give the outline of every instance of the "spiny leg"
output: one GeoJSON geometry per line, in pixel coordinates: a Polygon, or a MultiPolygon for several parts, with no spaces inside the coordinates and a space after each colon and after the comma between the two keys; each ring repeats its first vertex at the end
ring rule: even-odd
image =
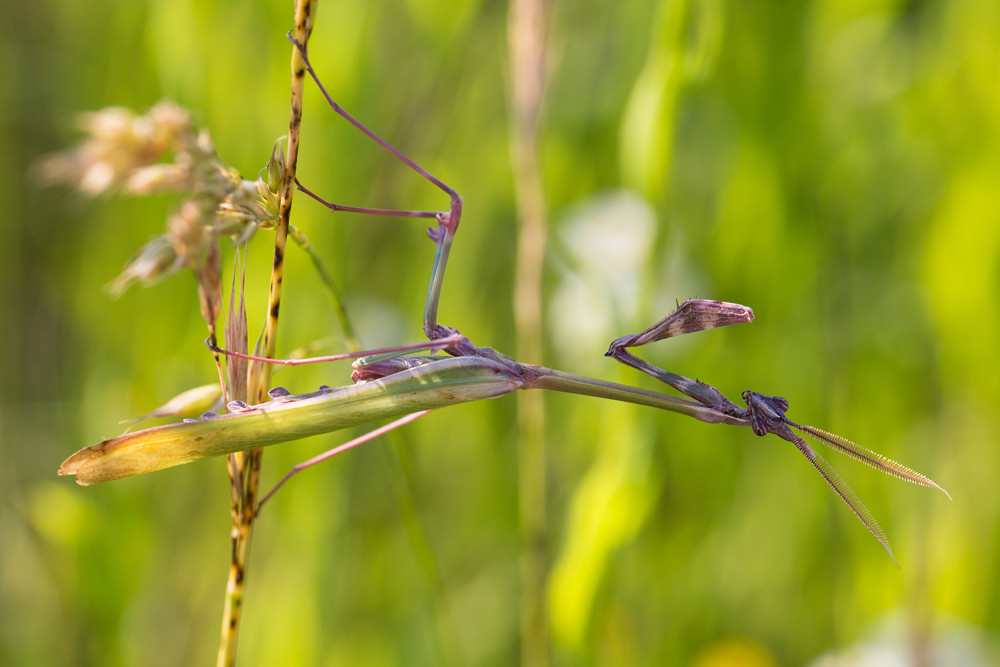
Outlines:
{"type": "Polygon", "coordinates": [[[435,217],[438,221],[438,228],[427,231],[436,244],[435,255],[425,308],[423,325],[425,333],[431,340],[449,335],[440,330],[437,320],[437,313],[442,283],[450,249],[461,218],[463,203],[461,196],[452,188],[385,141],[339,106],[330,96],[318,78],[309,60],[306,46],[300,43],[289,33],[288,38],[299,50],[307,70],[333,110],[424,178],[449,195],[451,202],[448,212],[435,213],[415,211],[401,211],[391,212],[386,209],[363,209],[356,207],[343,207],[322,202],[335,210],[350,210],[355,212],[383,215],[402,215],[410,217],[435,217]]]}
{"type": "Polygon", "coordinates": [[[378,437],[415,420],[431,412],[431,409],[410,414],[387,424],[359,437],[314,457],[293,467],[291,471],[270,491],[261,499],[256,509],[257,516],[266,502],[294,475],[310,467],[341,453],[378,437]]]}
{"type": "Polygon", "coordinates": [[[735,324],[752,322],[754,318],[753,310],[740,304],[704,299],[690,299],[682,303],[669,315],[639,334],[628,335],[615,340],[611,345],[612,348],[637,347],[668,338],[686,334],[735,324]]]}
{"type": "Polygon", "coordinates": [[[754,317],[751,308],[738,304],[718,301],[696,299],[686,301],[667,317],[641,333],[622,337],[612,342],[606,355],[662,381],[707,406],[728,414],[742,411],[718,390],[710,385],[659,368],[637,357],[626,349],[689,333],[735,324],[752,322],[754,317]]]}

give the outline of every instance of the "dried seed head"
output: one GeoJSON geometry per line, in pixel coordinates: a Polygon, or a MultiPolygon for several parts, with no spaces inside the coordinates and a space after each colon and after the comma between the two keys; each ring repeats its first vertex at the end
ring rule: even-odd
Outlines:
{"type": "Polygon", "coordinates": [[[258,201],[253,201],[248,204],[249,209],[258,220],[262,228],[273,228],[276,217],[265,205],[258,201]],[[268,227],[264,227],[263,225],[268,222],[272,224],[268,227]]]}
{"type": "Polygon", "coordinates": [[[150,109],[149,116],[155,129],[162,134],[176,137],[187,136],[191,130],[191,120],[190,113],[182,107],[168,100],[164,100],[159,102],[150,109]]]}
{"type": "Polygon", "coordinates": [[[85,168],[80,176],[78,186],[81,191],[91,196],[95,196],[109,189],[114,183],[118,175],[114,166],[110,161],[104,160],[97,160],[85,168]]]}
{"type": "MultiPolygon", "coordinates": [[[[117,106],[81,116],[80,123],[87,136],[79,146],[43,158],[35,167],[36,174],[47,182],[66,182],[93,196],[120,185],[135,196],[176,190],[190,194],[168,218],[167,232],[146,244],[108,288],[118,296],[134,283],[164,277],[186,266],[196,274],[201,314],[213,332],[222,304],[220,236],[230,236],[240,245],[250,240],[261,223],[268,223],[278,202],[270,187],[259,188],[219,159],[208,131],[194,129],[190,112],[174,103],[162,100],[142,116],[117,106]],[[172,153],[173,162],[160,161],[165,154],[172,153]]],[[[284,162],[276,145],[267,172],[283,178],[284,162]]]]}
{"type": "Polygon", "coordinates": [[[241,234],[235,237],[233,241],[237,247],[245,245],[251,241],[257,230],[257,225],[251,224],[246,225],[241,234]]]}
{"type": "Polygon", "coordinates": [[[257,199],[256,185],[252,182],[241,179],[231,191],[225,197],[218,207],[217,214],[224,216],[232,216],[243,217],[248,219],[253,217],[253,212],[252,205],[256,203],[257,199]]]}
{"type": "Polygon", "coordinates": [[[192,198],[183,202],[179,211],[171,216],[167,221],[168,235],[177,255],[182,258],[188,266],[195,268],[199,265],[205,242],[205,238],[202,208],[192,198]]]}
{"type": "Polygon", "coordinates": [[[222,210],[221,205],[213,221],[213,230],[215,234],[221,237],[235,237],[243,233],[245,227],[249,226],[246,214],[239,212],[230,212],[222,210]]]}
{"type": "Polygon", "coordinates": [[[215,156],[215,149],[213,141],[211,139],[209,130],[206,128],[202,128],[198,134],[196,145],[199,151],[206,155],[211,156],[215,156]]]}
{"type": "MultiPolygon", "coordinates": [[[[276,194],[271,191],[270,187],[261,175],[259,175],[256,184],[256,188],[261,201],[262,201],[269,211],[277,215],[278,207],[278,200],[276,194]]],[[[260,172],[263,173],[264,169],[260,172]]]]}
{"type": "Polygon", "coordinates": [[[260,179],[256,182],[241,179],[218,206],[214,223],[214,230],[217,235],[232,237],[237,246],[249,241],[256,232],[258,227],[266,229],[273,228],[275,216],[261,200],[261,186],[267,195],[271,195],[265,184],[263,187],[260,179]]]}
{"type": "Polygon", "coordinates": [[[141,136],[148,138],[152,131],[149,123],[137,123],[137,117],[131,110],[121,107],[108,107],[99,111],[84,113],[79,116],[78,125],[95,140],[116,143],[130,143],[136,139],[136,131],[141,136]]]}
{"type": "Polygon", "coordinates": [[[198,292],[202,316],[210,329],[214,328],[222,304],[221,275],[221,252],[217,238],[212,238],[207,245],[207,250],[204,262],[196,270],[196,275],[198,279],[198,292]]]}
{"type": "Polygon", "coordinates": [[[93,143],[88,143],[73,149],[44,156],[32,167],[32,176],[43,184],[69,183],[88,196],[96,196],[106,191],[114,185],[117,179],[124,170],[104,148],[93,143]]]}
{"type": "Polygon", "coordinates": [[[154,238],[142,247],[138,253],[131,259],[121,274],[108,285],[107,289],[112,296],[118,297],[134,283],[140,281],[151,281],[165,277],[173,273],[182,266],[182,261],[178,258],[171,240],[165,235],[161,235],[154,238]]]}
{"type": "Polygon", "coordinates": [[[187,166],[178,164],[156,164],[150,166],[138,168],[130,173],[125,180],[124,185],[125,190],[134,195],[141,196],[161,192],[170,192],[183,191],[191,189],[191,172],[187,166]]]}
{"type": "Polygon", "coordinates": [[[268,184],[270,191],[276,195],[280,191],[285,175],[286,170],[285,165],[285,154],[281,149],[281,145],[285,137],[281,137],[275,142],[271,156],[266,166],[268,177],[268,184]]]}
{"type": "Polygon", "coordinates": [[[136,169],[149,166],[171,149],[179,150],[180,146],[191,141],[190,120],[186,111],[169,102],[161,102],[146,115],[138,116],[129,110],[119,107],[112,107],[79,116],[79,125],[89,136],[76,147],[43,157],[33,169],[45,183],[65,182],[72,185],[88,195],[94,196],[107,191],[136,169]]]}

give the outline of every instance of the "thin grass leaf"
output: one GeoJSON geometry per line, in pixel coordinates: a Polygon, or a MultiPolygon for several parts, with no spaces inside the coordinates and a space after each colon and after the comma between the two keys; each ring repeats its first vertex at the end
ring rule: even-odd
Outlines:
{"type": "MultiPolygon", "coordinates": [[[[264,363],[250,360],[247,369],[247,378],[248,392],[250,387],[258,387],[263,369],[264,363]]],[[[266,323],[264,324],[256,341],[252,356],[261,356],[262,344],[266,323]]]]}
{"type": "Polygon", "coordinates": [[[214,409],[221,405],[222,391],[217,383],[205,385],[183,392],[156,409],[139,417],[118,422],[122,424],[129,424],[125,434],[133,427],[144,420],[168,417],[190,417],[214,409]]]}
{"type": "Polygon", "coordinates": [[[298,246],[306,252],[325,287],[332,303],[344,336],[343,343],[348,351],[356,351],[360,349],[354,329],[347,312],[343,297],[340,291],[326,267],[322,259],[309,240],[295,225],[289,225],[289,235],[298,246]]]}
{"type": "MultiPolygon", "coordinates": [[[[232,287],[229,304],[229,309],[225,332],[226,349],[243,354],[248,354],[248,331],[245,301],[245,261],[242,265],[241,276],[241,287],[238,310],[235,305],[235,284],[237,271],[240,267],[240,253],[237,249],[233,273],[232,287]]],[[[229,401],[246,401],[248,390],[248,360],[227,354],[226,359],[226,371],[229,401]]]]}

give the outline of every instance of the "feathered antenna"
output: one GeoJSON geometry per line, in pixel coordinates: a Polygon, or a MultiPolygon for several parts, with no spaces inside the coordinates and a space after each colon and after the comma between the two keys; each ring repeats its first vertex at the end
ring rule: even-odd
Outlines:
{"type": "Polygon", "coordinates": [[[844,454],[873,468],[890,475],[923,486],[938,489],[951,500],[950,494],[935,482],[925,476],[865,447],[858,445],[847,439],[842,437],[811,426],[797,424],[788,420],[789,424],[819,441],[844,454]]]}
{"type": "Polygon", "coordinates": [[[793,443],[858,517],[880,543],[894,562],[899,567],[884,533],[871,513],[829,464],[802,438],[791,430],[797,429],[850,457],[886,474],[923,486],[938,489],[951,499],[950,495],[940,486],[928,478],[878,453],[858,445],[840,436],[809,426],[801,425],[789,420],[785,414],[789,407],[788,400],[778,396],[768,396],[748,390],[742,393],[747,406],[746,415],[757,435],[762,436],[771,433],[793,443]]]}
{"type": "Polygon", "coordinates": [[[792,434],[792,442],[807,458],[842,500],[846,503],[884,548],[897,567],[899,567],[885,533],[879,525],[872,514],[852,490],[839,476],[829,463],[824,459],[802,438],[792,434]]]}

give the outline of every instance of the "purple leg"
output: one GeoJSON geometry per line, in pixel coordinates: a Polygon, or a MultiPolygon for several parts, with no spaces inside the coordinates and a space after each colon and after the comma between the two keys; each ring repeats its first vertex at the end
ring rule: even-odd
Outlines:
{"type": "Polygon", "coordinates": [[[462,199],[457,192],[414,162],[397,149],[390,145],[348,113],[332,99],[316,75],[308,58],[307,48],[296,41],[289,31],[288,38],[301,52],[306,68],[333,110],[384,148],[390,152],[422,176],[449,195],[453,201],[462,199]]]}
{"type": "Polygon", "coordinates": [[[213,344],[211,339],[206,339],[205,343],[208,348],[217,353],[253,361],[290,366],[295,366],[314,363],[319,363],[387,354],[426,350],[436,352],[448,347],[457,346],[467,339],[457,332],[448,336],[434,340],[379,349],[300,359],[273,359],[237,353],[220,348],[213,344]]]}
{"type": "Polygon", "coordinates": [[[428,229],[429,236],[436,242],[435,256],[424,314],[424,332],[432,340],[449,335],[437,324],[437,310],[443,278],[451,245],[460,222],[463,204],[462,198],[456,191],[378,136],[334,102],[318,78],[309,61],[307,48],[301,44],[289,33],[288,38],[300,51],[307,70],[333,110],[420,175],[449,195],[451,202],[449,212],[435,213],[416,211],[390,211],[383,209],[363,209],[355,207],[345,207],[323,201],[305,189],[302,190],[331,209],[383,215],[401,215],[409,217],[436,217],[439,229],[428,229]]]}
{"type": "Polygon", "coordinates": [[[339,205],[334,203],[328,202],[306,188],[296,179],[296,185],[298,190],[330,209],[334,211],[338,211],[377,215],[424,218],[436,218],[442,213],[430,211],[398,210],[392,209],[380,209],[356,207],[339,205]]]}
{"type": "Polygon", "coordinates": [[[341,453],[378,437],[386,433],[411,422],[431,412],[431,410],[425,410],[407,415],[399,419],[310,459],[295,466],[273,489],[264,496],[257,506],[256,512],[257,516],[266,502],[293,476],[299,472],[341,453]]]}
{"type": "Polygon", "coordinates": [[[738,304],[710,300],[692,299],[680,304],[675,311],[659,322],[641,333],[622,337],[612,342],[606,355],[664,382],[686,395],[697,400],[708,407],[714,408],[728,414],[740,410],[718,390],[710,385],[659,368],[635,356],[626,349],[689,333],[735,324],[752,322],[754,318],[752,309],[738,304]]]}

